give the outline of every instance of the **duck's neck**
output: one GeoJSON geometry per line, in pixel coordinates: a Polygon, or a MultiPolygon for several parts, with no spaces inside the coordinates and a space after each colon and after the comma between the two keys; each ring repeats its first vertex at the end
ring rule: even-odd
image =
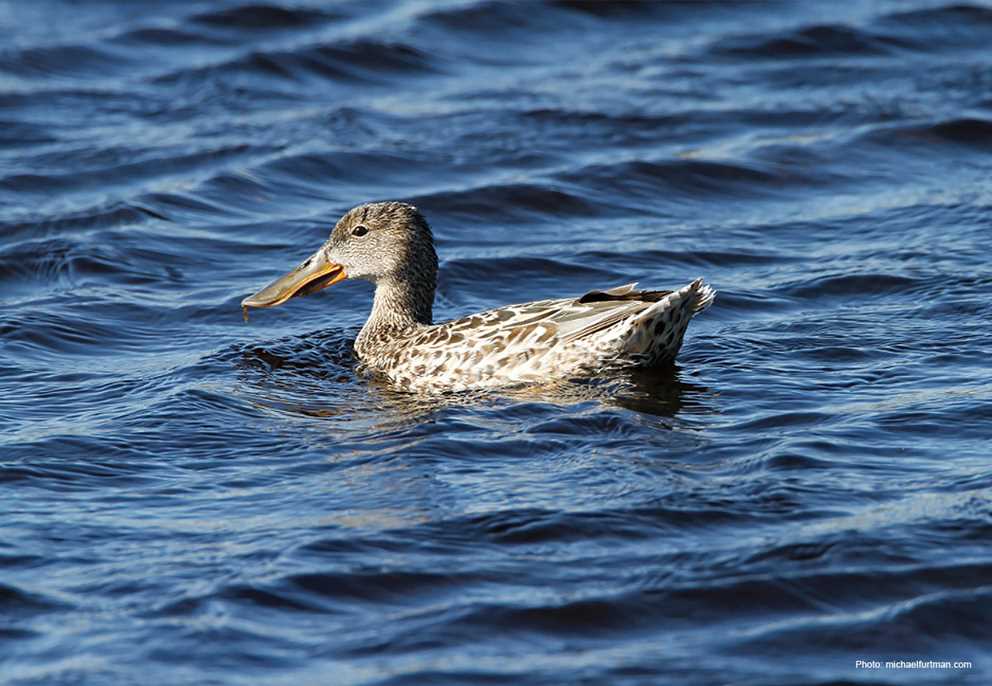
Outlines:
{"type": "Polygon", "coordinates": [[[356,350],[361,357],[365,357],[374,352],[385,342],[409,332],[412,329],[430,325],[432,321],[432,309],[435,287],[435,280],[424,279],[422,274],[420,279],[415,278],[393,277],[381,280],[377,283],[371,312],[355,343],[356,350]]]}

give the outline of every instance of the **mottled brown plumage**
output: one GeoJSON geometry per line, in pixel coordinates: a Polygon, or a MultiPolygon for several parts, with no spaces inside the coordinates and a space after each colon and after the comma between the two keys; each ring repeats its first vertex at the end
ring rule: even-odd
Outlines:
{"type": "Polygon", "coordinates": [[[690,318],[710,305],[715,292],[700,279],[673,291],[638,291],[630,284],[573,298],[547,300],[502,307],[436,325],[432,323],[432,306],[436,287],[437,259],[429,226],[416,207],[402,203],[390,202],[360,205],[344,215],[320,250],[290,273],[243,301],[244,308],[276,306],[294,296],[314,292],[344,278],[362,278],[377,285],[371,313],[355,342],[355,350],[364,367],[385,376],[402,387],[418,390],[467,389],[536,382],[630,366],[653,366],[672,361],[678,353],[690,318]]]}

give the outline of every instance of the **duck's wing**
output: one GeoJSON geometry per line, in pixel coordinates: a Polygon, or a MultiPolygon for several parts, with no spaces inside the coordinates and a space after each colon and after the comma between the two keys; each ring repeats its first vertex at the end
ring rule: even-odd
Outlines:
{"type": "Polygon", "coordinates": [[[562,340],[576,340],[608,328],[630,316],[645,309],[669,291],[635,291],[636,282],[601,291],[591,291],[578,298],[553,299],[504,306],[451,321],[441,326],[453,333],[499,340],[509,337],[518,338],[532,332],[537,332],[544,343],[554,338],[562,340]]]}
{"type": "Polygon", "coordinates": [[[563,342],[579,341],[592,338],[624,322],[642,324],[641,320],[654,322],[655,317],[674,307],[687,307],[687,319],[704,310],[713,302],[714,291],[701,280],[701,278],[676,291],[664,290],[636,290],[636,283],[628,284],[604,291],[590,291],[579,298],[542,302],[543,312],[535,313],[535,317],[543,317],[542,321],[556,326],[557,338],[563,342]]]}
{"type": "MultiPolygon", "coordinates": [[[[637,315],[664,308],[664,301],[675,292],[664,290],[636,290],[636,282],[605,290],[591,291],[578,298],[553,299],[510,305],[477,313],[434,326],[419,334],[412,344],[423,347],[448,346],[463,342],[468,347],[487,344],[490,350],[504,348],[510,344],[528,344],[541,349],[562,342],[573,342],[591,338],[637,315]]],[[[706,308],[713,299],[708,295],[693,302],[692,315],[706,308]]]]}

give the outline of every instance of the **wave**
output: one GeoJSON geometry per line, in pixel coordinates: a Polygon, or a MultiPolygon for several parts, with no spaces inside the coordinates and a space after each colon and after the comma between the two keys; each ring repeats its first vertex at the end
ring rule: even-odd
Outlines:
{"type": "Polygon", "coordinates": [[[254,4],[248,3],[217,10],[196,13],[188,17],[188,21],[216,28],[235,30],[254,30],[269,31],[281,29],[297,29],[318,26],[342,16],[328,9],[321,10],[299,6],[288,6],[276,4],[254,4]]]}
{"type": "Polygon", "coordinates": [[[888,273],[863,273],[859,274],[847,274],[835,276],[827,276],[811,280],[806,280],[799,284],[777,290],[782,294],[802,299],[832,297],[860,298],[901,293],[911,293],[923,287],[926,282],[924,280],[888,273]]]}
{"type": "Polygon", "coordinates": [[[22,147],[56,142],[58,138],[52,134],[49,128],[28,122],[12,120],[0,120],[0,148],[22,147]]]}
{"type": "Polygon", "coordinates": [[[499,221],[514,220],[519,221],[554,218],[559,219],[564,216],[595,216],[601,212],[597,204],[583,196],[549,184],[533,183],[519,184],[511,183],[486,185],[459,191],[448,191],[410,197],[409,201],[425,210],[430,217],[436,214],[451,217],[489,217],[499,221]]]}
{"type": "Polygon", "coordinates": [[[900,38],[846,25],[831,24],[811,26],[769,37],[762,34],[753,34],[726,38],[710,47],[714,53],[735,57],[750,57],[776,59],[783,58],[828,57],[840,58],[889,54],[898,49],[909,47],[910,44],[900,38]]]}
{"type": "Polygon", "coordinates": [[[121,53],[90,45],[71,44],[43,47],[30,47],[0,52],[0,71],[28,79],[89,78],[104,78],[109,75],[120,75],[135,62],[132,58],[121,53]]]}
{"type": "Polygon", "coordinates": [[[421,24],[432,25],[449,32],[470,32],[478,34],[484,41],[495,35],[503,35],[511,31],[518,32],[547,25],[547,20],[543,12],[522,12],[517,8],[502,2],[484,0],[437,9],[432,9],[418,19],[421,24]]]}
{"type": "Polygon", "coordinates": [[[193,46],[209,47],[231,45],[230,41],[223,40],[203,33],[176,28],[162,27],[143,27],[126,31],[112,38],[110,42],[117,45],[141,48],[153,48],[153,47],[186,49],[193,46]]]}
{"type": "Polygon", "coordinates": [[[69,193],[110,186],[120,189],[139,184],[144,181],[188,174],[194,170],[200,173],[206,169],[230,164],[234,160],[253,154],[261,154],[272,151],[245,143],[202,150],[178,150],[154,149],[144,152],[141,160],[88,168],[82,164],[72,171],[52,173],[22,173],[0,177],[0,191],[7,190],[23,194],[48,195],[54,193],[69,193]]]}
{"type": "Polygon", "coordinates": [[[429,54],[403,42],[384,42],[372,39],[359,39],[348,42],[319,44],[288,50],[254,50],[246,54],[221,62],[199,67],[185,67],[152,78],[154,84],[187,83],[191,80],[221,80],[235,76],[258,77],[269,80],[292,82],[311,77],[332,81],[373,83],[403,76],[411,76],[431,73],[439,71],[438,61],[429,54]]]}
{"type": "Polygon", "coordinates": [[[859,137],[861,141],[897,148],[908,153],[928,154],[926,149],[907,147],[911,145],[922,145],[941,144],[958,146],[984,152],[992,151],[992,121],[980,118],[957,118],[924,124],[903,124],[892,126],[876,127],[859,137]]]}
{"type": "Polygon", "coordinates": [[[781,176],[767,169],[740,163],[675,159],[662,161],[631,160],[607,164],[594,164],[558,175],[559,180],[586,190],[593,198],[610,197],[642,202],[662,196],[671,197],[672,193],[696,196],[767,196],[781,192],[783,188],[802,182],[799,176],[781,176]]]}
{"type": "Polygon", "coordinates": [[[965,47],[981,44],[992,38],[992,9],[968,5],[951,5],[938,7],[883,14],[873,18],[865,25],[859,26],[848,24],[819,24],[769,35],[760,33],[746,34],[726,37],[710,46],[712,53],[736,57],[750,57],[766,59],[830,58],[839,59],[887,56],[909,51],[926,53],[942,50],[959,50],[965,47]]]}
{"type": "MultiPolygon", "coordinates": [[[[407,153],[396,151],[359,151],[344,149],[321,151],[317,150],[281,156],[253,168],[251,173],[269,186],[282,192],[290,190],[316,198],[326,197],[330,194],[341,194],[344,189],[359,188],[361,193],[383,195],[390,199],[395,194],[403,195],[399,189],[423,183],[424,164],[407,153]]],[[[347,204],[354,205],[374,198],[350,196],[344,199],[347,204]]]]}
{"type": "Polygon", "coordinates": [[[992,29],[992,8],[968,4],[951,4],[919,9],[895,12],[884,16],[885,20],[896,21],[921,26],[927,28],[933,28],[935,24],[955,24],[965,27],[987,26],[992,29]]]}
{"type": "Polygon", "coordinates": [[[626,0],[618,0],[611,2],[600,2],[596,0],[550,0],[549,6],[598,18],[632,19],[661,14],[670,15],[680,9],[698,10],[708,5],[716,5],[721,3],[700,1],[692,3],[677,3],[641,2],[626,0]]]}
{"type": "Polygon", "coordinates": [[[891,30],[897,31],[907,40],[911,40],[917,49],[925,51],[937,49],[955,49],[984,43],[992,37],[992,8],[965,4],[953,4],[949,5],[894,12],[880,16],[876,21],[877,24],[891,30]]]}

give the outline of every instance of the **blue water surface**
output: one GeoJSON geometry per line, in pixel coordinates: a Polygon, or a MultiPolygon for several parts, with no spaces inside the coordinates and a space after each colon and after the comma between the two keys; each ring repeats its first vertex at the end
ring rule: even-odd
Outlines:
{"type": "Polygon", "coordinates": [[[13,685],[588,684],[634,685],[985,684],[992,682],[992,347],[992,5],[921,0],[802,3],[413,2],[0,0],[0,682],[13,685]],[[413,398],[358,373],[350,346],[370,307],[371,286],[351,281],[241,321],[240,300],[312,252],[347,208],[374,198],[413,201],[432,222],[442,263],[436,318],[631,282],[667,289],[703,275],[719,290],[715,305],[693,322],[676,367],[494,394],[413,398]],[[884,660],[968,661],[969,666],[886,669],[884,660]]]}

